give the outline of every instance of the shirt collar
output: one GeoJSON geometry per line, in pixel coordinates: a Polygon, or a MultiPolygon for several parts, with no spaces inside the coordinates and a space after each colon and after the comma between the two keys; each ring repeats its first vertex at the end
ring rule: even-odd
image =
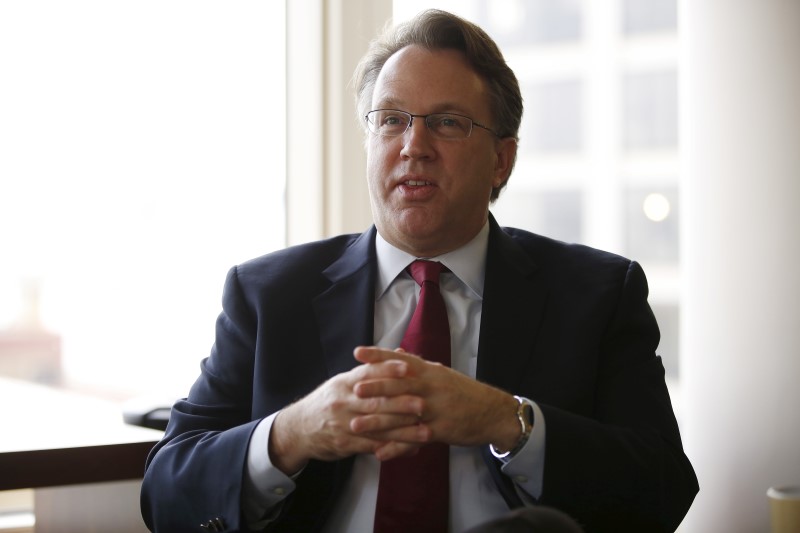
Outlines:
{"type": "MultiPolygon", "coordinates": [[[[436,257],[423,258],[442,262],[457,278],[471,289],[481,299],[483,294],[486,256],[488,246],[489,226],[488,220],[475,237],[464,246],[436,257]]],[[[378,266],[378,273],[376,285],[376,300],[380,299],[394,280],[410,263],[419,258],[405,252],[388,243],[378,232],[376,236],[376,250],[378,266]]]]}

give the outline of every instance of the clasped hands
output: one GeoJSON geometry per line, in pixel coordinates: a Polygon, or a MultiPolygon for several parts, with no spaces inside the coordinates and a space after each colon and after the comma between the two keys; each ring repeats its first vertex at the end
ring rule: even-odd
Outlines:
{"type": "Polygon", "coordinates": [[[273,423],[269,444],[270,458],[275,466],[290,475],[300,470],[311,459],[334,460],[357,454],[373,454],[382,461],[414,453],[427,442],[443,442],[451,445],[466,446],[493,444],[501,448],[513,446],[521,431],[515,417],[517,402],[510,394],[471,378],[452,369],[405,352],[374,347],[359,347],[354,350],[354,358],[363,364],[331,378],[305,397],[282,410],[273,423]]]}

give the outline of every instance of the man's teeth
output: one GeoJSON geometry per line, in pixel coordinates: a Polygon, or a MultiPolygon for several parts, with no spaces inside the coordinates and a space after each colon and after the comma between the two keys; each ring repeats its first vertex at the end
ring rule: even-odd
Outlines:
{"type": "Polygon", "coordinates": [[[410,186],[417,186],[430,185],[430,182],[426,181],[409,180],[405,183],[410,186]]]}

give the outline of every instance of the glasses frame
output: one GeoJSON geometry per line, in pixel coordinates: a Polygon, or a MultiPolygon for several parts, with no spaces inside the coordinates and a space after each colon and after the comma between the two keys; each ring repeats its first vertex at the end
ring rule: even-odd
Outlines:
{"type": "Polygon", "coordinates": [[[368,112],[364,117],[367,125],[367,129],[373,134],[385,137],[398,137],[404,135],[411,127],[415,118],[422,118],[426,127],[434,137],[444,140],[457,140],[469,138],[475,126],[476,126],[489,132],[497,138],[501,138],[500,135],[490,128],[477,122],[469,116],[456,113],[432,113],[424,115],[414,114],[401,110],[389,108],[380,108],[368,112]],[[470,121],[470,128],[465,137],[442,137],[435,133],[428,122],[428,118],[436,116],[456,116],[470,121]],[[395,134],[388,134],[373,130],[370,125],[374,124],[369,118],[371,114],[383,111],[389,111],[401,114],[409,117],[406,127],[402,132],[395,134]]]}

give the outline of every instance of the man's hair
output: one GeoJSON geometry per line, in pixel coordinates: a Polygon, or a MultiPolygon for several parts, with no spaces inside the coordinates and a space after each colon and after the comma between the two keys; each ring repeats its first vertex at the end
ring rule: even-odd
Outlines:
{"type": "MultiPolygon", "coordinates": [[[[368,51],[357,66],[354,77],[356,92],[356,107],[359,120],[363,125],[364,117],[370,108],[376,81],[383,66],[392,55],[410,45],[418,45],[430,50],[453,49],[463,52],[470,66],[487,82],[494,130],[501,138],[512,137],[517,140],[523,109],[522,99],[517,78],[506,62],[496,43],[478,26],[457,16],[441,10],[430,9],[422,12],[407,22],[385,29],[383,33],[371,42],[368,51]]],[[[492,191],[491,200],[495,200],[508,179],[492,191]]]]}

